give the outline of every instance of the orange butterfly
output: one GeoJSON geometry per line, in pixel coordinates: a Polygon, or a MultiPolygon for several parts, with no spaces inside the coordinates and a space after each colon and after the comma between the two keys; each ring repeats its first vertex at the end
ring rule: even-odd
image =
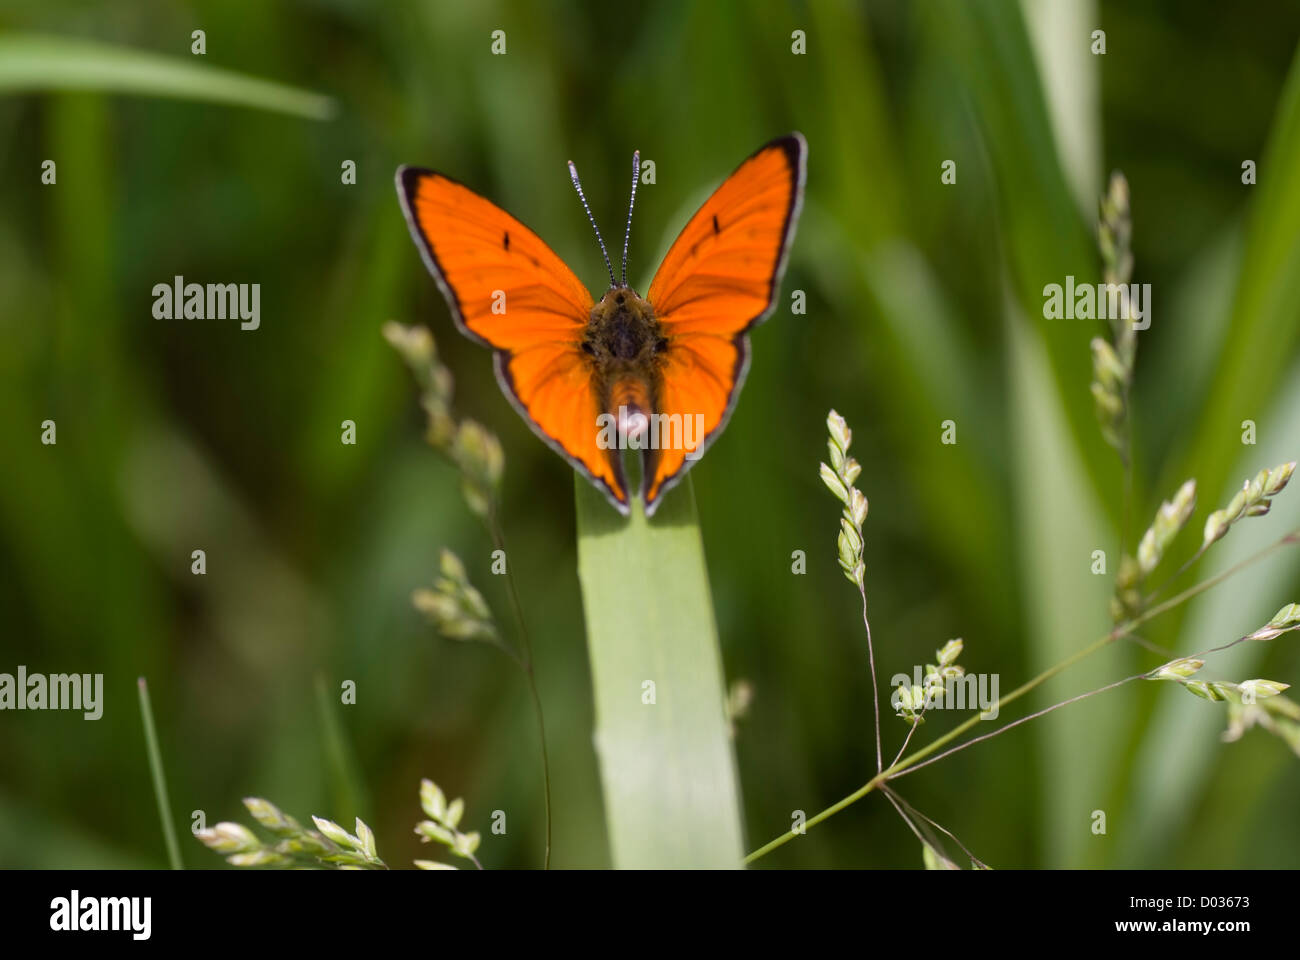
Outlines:
{"type": "Polygon", "coordinates": [[[622,514],[630,511],[620,449],[643,451],[642,494],[647,516],[722,431],[738,397],[750,359],[747,332],[772,311],[801,206],[807,150],[804,138],[797,132],[761,147],[727,178],[690,220],[671,247],[643,299],[626,284],[627,249],[640,162],[636,153],[623,256],[623,281],[618,283],[572,162],[570,176],[596,233],[610,277],[610,287],[598,303],[557,254],[520,221],[463,185],[439,173],[405,166],[396,171],[397,191],[412,234],[462,333],[494,350],[495,369],[502,389],[536,433],[598,487],[622,514]]]}

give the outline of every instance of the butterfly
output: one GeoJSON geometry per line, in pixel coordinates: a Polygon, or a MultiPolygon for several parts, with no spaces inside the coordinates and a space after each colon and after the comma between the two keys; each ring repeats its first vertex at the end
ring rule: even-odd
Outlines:
{"type": "Polygon", "coordinates": [[[721,433],[737,401],[749,363],[748,331],[772,312],[801,207],[808,145],[800,134],[793,133],[762,146],[729,175],[687,223],[667,253],[643,298],[626,283],[628,243],[640,169],[640,152],[634,154],[632,188],[623,251],[622,279],[618,281],[572,162],[569,176],[598,239],[611,284],[598,302],[560,257],[523,223],[470,188],[441,173],[402,165],[395,176],[399,201],[414,240],[463,334],[494,350],[494,366],[501,389],[533,431],[597,487],[623,515],[631,510],[621,450],[642,451],[641,497],[647,517],[721,433]]]}

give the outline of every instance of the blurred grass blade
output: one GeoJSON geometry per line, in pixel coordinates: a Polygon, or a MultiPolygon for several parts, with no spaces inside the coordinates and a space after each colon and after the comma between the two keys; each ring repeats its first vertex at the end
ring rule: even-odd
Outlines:
{"type": "Polygon", "coordinates": [[[353,765],[334,708],[334,702],[323,673],[317,673],[314,683],[316,704],[326,762],[331,799],[336,816],[354,816],[363,809],[358,797],[353,765]]]}
{"type": "Polygon", "coordinates": [[[1098,0],[1021,0],[1021,8],[1043,91],[1062,169],[1081,215],[1089,222],[1095,217],[1098,190],[1103,183],[1100,126],[1100,58],[1090,52],[1090,44],[1080,42],[1080,37],[1089,36],[1099,17],[1098,0]]]}
{"type": "MultiPolygon", "coordinates": [[[[936,543],[962,565],[1009,561],[1007,506],[997,492],[1000,469],[1005,453],[992,444],[962,444],[950,446],[932,442],[937,426],[960,410],[962,421],[986,422],[995,415],[989,404],[990,384],[980,381],[977,353],[936,273],[917,248],[904,242],[884,242],[862,258],[863,296],[876,305],[882,325],[871,332],[873,349],[888,357],[895,390],[910,397],[907,419],[900,414],[895,421],[899,442],[907,444],[907,463],[899,465],[928,506],[922,517],[936,543]],[[965,491],[960,499],[948,495],[953,488],[965,491]]],[[[1002,616],[1009,615],[1013,598],[1000,591],[990,591],[982,599],[1002,616]]]]}
{"type": "MultiPolygon", "coordinates": [[[[1157,865],[1170,868],[1205,861],[1188,858],[1180,843],[1214,779],[1221,777],[1225,762],[1237,762],[1242,744],[1227,748],[1218,741],[1226,722],[1223,711],[1198,709],[1207,705],[1190,697],[1170,697],[1159,691],[1136,756],[1131,759],[1133,784],[1128,809],[1120,822],[1126,824],[1118,866],[1157,865]]],[[[1188,607],[1174,651],[1185,653],[1208,649],[1248,633],[1260,616],[1295,595],[1300,569],[1300,551],[1291,546],[1226,585],[1197,597],[1188,607]]],[[[1231,837],[1244,830],[1258,796],[1279,788],[1278,779],[1294,769],[1294,758],[1271,742],[1250,760],[1250,776],[1229,779],[1231,801],[1213,806],[1215,822],[1231,837]]],[[[1221,573],[1267,546],[1287,531],[1300,528],[1300,499],[1283,496],[1274,501],[1269,516],[1256,525],[1245,525],[1215,547],[1190,583],[1221,573]]],[[[1295,458],[1300,441],[1280,432],[1269,432],[1259,446],[1243,446],[1230,475],[1248,477],[1264,463],[1295,458]]],[[[1270,650],[1267,644],[1250,643],[1216,654],[1212,662],[1215,677],[1251,676],[1261,670],[1270,650]]],[[[1267,410],[1268,422],[1292,424],[1300,421],[1300,364],[1293,364],[1286,377],[1287,388],[1267,410]]]]}
{"type": "Polygon", "coordinates": [[[652,522],[635,502],[631,518],[621,517],[584,478],[576,477],[576,495],[579,565],[596,707],[596,748],[602,777],[612,862],[616,868],[738,868],[743,855],[738,790],[725,710],[725,689],[707,572],[690,478],[665,497],[652,522]],[[647,703],[649,683],[653,681],[654,703],[647,703]]]}
{"type": "MultiPolygon", "coordinates": [[[[1200,416],[1194,419],[1185,406],[1174,411],[1185,424],[1196,423],[1196,439],[1184,458],[1165,456],[1160,483],[1169,488],[1173,477],[1195,475],[1209,502],[1220,501],[1271,457],[1280,462],[1298,455],[1294,424],[1300,408],[1300,387],[1296,387],[1295,346],[1300,333],[1300,312],[1294,307],[1300,295],[1300,187],[1288,173],[1300,160],[1300,49],[1296,50],[1258,169],[1276,173],[1261,176],[1257,186],[1243,187],[1250,201],[1238,248],[1229,253],[1222,271],[1241,264],[1231,306],[1205,325],[1206,337],[1189,330],[1180,341],[1202,341],[1213,357],[1209,388],[1187,392],[1206,399],[1200,416]],[[1248,418],[1261,424],[1259,445],[1242,445],[1242,422],[1248,418]]],[[[1158,698],[1134,764],[1135,796],[1127,819],[1134,831],[1121,865],[1177,862],[1177,840],[1214,784],[1214,764],[1223,748],[1215,741],[1224,721],[1220,714],[1193,710],[1169,698],[1158,698]]],[[[1252,616],[1286,593],[1300,561],[1288,552],[1232,585],[1199,598],[1181,614],[1177,650],[1205,649],[1250,630],[1252,616]]],[[[1269,528],[1244,530],[1215,551],[1201,577],[1222,571],[1296,524],[1297,507],[1283,498],[1275,505],[1269,528]]],[[[1220,676],[1249,672],[1261,662],[1265,652],[1244,644],[1214,661],[1220,676]]],[[[1253,808],[1247,797],[1224,805],[1218,818],[1225,821],[1253,808]]],[[[1270,783],[1274,768],[1264,767],[1250,779],[1259,789],[1270,783]]],[[[1179,365],[1180,376],[1193,367],[1179,365]]]]}
{"type": "Polygon", "coordinates": [[[183,870],[179,846],[171,813],[161,758],[146,680],[141,676],[138,680],[138,692],[148,757],[166,848],[171,869],[183,870]]]}
{"type": "Polygon", "coordinates": [[[1162,481],[1168,487],[1170,476],[1197,475],[1204,493],[1213,497],[1239,483],[1234,472],[1241,449],[1241,422],[1247,418],[1260,422],[1284,377],[1300,335],[1300,234],[1300,182],[1291,174],[1300,162],[1300,52],[1297,48],[1263,155],[1259,161],[1259,185],[1245,188],[1251,201],[1239,278],[1231,315],[1221,328],[1229,332],[1221,344],[1217,371],[1198,424],[1197,441],[1184,463],[1169,457],[1162,481]]]}
{"type": "Polygon", "coordinates": [[[1098,431],[1089,393],[1088,344],[1096,329],[1089,323],[1065,323],[1044,317],[1044,285],[1065,283],[1067,275],[1089,279],[1097,273],[1097,258],[1087,223],[1079,213],[1062,165],[1047,101],[1036,68],[1035,57],[1018,4],[941,0],[917,6],[925,32],[937,55],[949,62],[955,81],[967,97],[994,175],[990,187],[999,207],[998,229],[1017,301],[1038,332],[1051,360],[1052,381],[1086,471],[1097,490],[1108,492],[1117,488],[1118,466],[1098,431]]]}
{"type": "MultiPolygon", "coordinates": [[[[1008,295],[1008,333],[1011,346],[1009,428],[1018,441],[1013,445],[1014,527],[1020,536],[1021,590],[1031,640],[1029,670],[1032,674],[1073,654],[1110,628],[1106,615],[1111,579],[1090,573],[1088,562],[1093,550],[1106,549],[1112,569],[1118,558],[1110,551],[1115,537],[1095,493],[1090,487],[1065,423],[1065,413],[1054,391],[1047,351],[1008,295]]],[[[1103,852],[1087,829],[1073,829],[1071,825],[1088,822],[1088,816],[1112,790],[1117,775],[1114,753],[1133,717],[1132,703],[1121,696],[1078,704],[1034,724],[1038,759],[1042,772],[1040,838],[1046,864],[1054,868],[1094,867],[1103,852]]],[[[1071,668],[1066,674],[1048,681],[1035,693],[1037,706],[1046,706],[1123,675],[1123,651],[1112,647],[1071,668]]]]}
{"type": "Polygon", "coordinates": [[[75,38],[20,34],[0,37],[0,94],[56,90],[101,91],[225,103],[290,114],[317,120],[329,119],[334,113],[334,101],[326,96],[177,57],[75,38]]]}

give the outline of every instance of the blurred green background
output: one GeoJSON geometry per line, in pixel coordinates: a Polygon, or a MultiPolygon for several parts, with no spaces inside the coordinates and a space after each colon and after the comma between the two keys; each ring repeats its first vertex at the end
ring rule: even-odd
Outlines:
{"type": "MultiPolygon", "coordinates": [[[[521,675],[495,651],[440,640],[409,605],[450,546],[508,625],[503,581],[489,574],[490,540],[462,504],[453,472],[424,445],[414,384],[379,332],[385,320],[428,324],[457,380],[457,410],[498,432],[508,455],[503,519],[535,643],[553,767],[556,867],[607,865],[576,564],[571,470],[532,435],[496,388],[488,353],[458,335],[401,219],[391,176],[401,162],[439,168],[489,196],[536,229],[599,295],[605,271],[563,164],[574,159],[605,235],[620,233],[632,149],[657,162],[657,183],[639,196],[629,269],[642,292],[664,248],[706,193],[760,143],[795,128],[809,140],[807,198],[778,311],[753,337],[753,369],[729,429],[693,473],[727,672],[756,690],[736,743],[750,850],[861,785],[873,770],[870,685],[856,594],[835,568],[836,505],[816,476],[830,406],[848,417],[868,498],[867,577],[881,686],[960,635],[968,671],[1000,674],[1002,693],[1105,631],[1109,578],[1090,574],[1093,549],[1117,565],[1121,472],[1093,422],[1088,344],[1102,323],[1042,319],[1044,284],[1096,280],[1095,204],[1110,169],[1123,169],[1132,188],[1137,281],[1152,284],[1153,322],[1138,344],[1135,534],[1183,478],[1201,481],[1194,531],[1248,474],[1300,454],[1300,78],[1293,66],[1300,7],[1165,2],[675,3],[582,3],[99,2],[7,0],[0,8],[0,75],[27,33],[93,39],[317,91],[336,101],[327,121],[196,100],[0,85],[0,671],[104,672],[107,704],[99,722],[60,712],[0,714],[0,867],[164,865],[133,681],[148,677],[186,866],[223,866],[187,834],[191,812],[248,822],[238,798],[264,795],[299,817],[365,818],[390,865],[418,857],[416,783],[425,775],[464,798],[488,867],[539,866],[543,828],[535,729],[521,675]],[[151,288],[180,274],[188,281],[261,283],[261,329],[242,333],[234,321],[154,320],[151,288]],[[330,763],[316,683],[347,741],[346,777],[330,763]],[[40,445],[44,419],[57,420],[58,446],[40,445]],[[506,836],[486,833],[495,809],[507,811],[506,836]],[[356,681],[357,705],[337,705],[343,681],[356,681]],[[807,315],[789,314],[793,289],[807,291],[807,315]],[[1241,444],[1242,420],[1257,421],[1258,445],[1241,444]],[[791,575],[791,551],[807,551],[807,575],[791,575]],[[958,422],[958,444],[939,444],[945,419],[958,422]],[[342,420],[357,422],[357,445],[340,444],[342,420]],[[506,30],[507,55],[489,53],[494,29],[506,30]],[[206,31],[206,56],[190,54],[192,30],[206,31]],[[1106,30],[1106,55],[1090,54],[1092,30],[1106,30]],[[189,573],[196,548],[207,551],[207,575],[189,573]],[[1258,186],[1240,182],[1246,159],[1258,162],[1258,186]],[[45,159],[57,161],[57,185],[40,183],[45,159]],[[357,184],[341,184],[342,161],[356,161],[357,184]],[[956,161],[956,184],[940,184],[942,161],[956,161]],[[791,53],[793,30],[806,31],[807,54],[791,53]]],[[[1223,708],[1155,684],[1128,687],[1066,709],[899,781],[900,792],[994,867],[1292,867],[1300,865],[1300,761],[1262,731],[1222,744],[1223,708]],[[1093,810],[1107,812],[1107,835],[1092,834],[1093,810]]],[[[1147,641],[1188,653],[1246,634],[1300,594],[1300,556],[1292,550],[1149,627],[1147,641]]],[[[919,866],[919,845],[881,796],[872,796],[761,862],[772,867],[919,866]]],[[[1110,649],[1034,693],[1038,707],[1161,662],[1131,644],[1110,649]]],[[[1210,552],[1205,574],[1300,525],[1300,493],[1292,490],[1210,552]]],[[[1300,679],[1298,646],[1286,637],[1212,660],[1207,677],[1300,679]]],[[[885,716],[885,753],[894,754],[904,723],[885,716]]],[[[957,722],[941,715],[916,734],[918,745],[957,722]]]]}

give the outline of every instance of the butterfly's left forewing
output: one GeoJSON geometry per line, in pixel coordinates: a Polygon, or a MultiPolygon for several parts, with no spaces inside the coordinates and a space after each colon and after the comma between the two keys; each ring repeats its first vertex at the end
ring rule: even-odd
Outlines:
{"type": "Polygon", "coordinates": [[[599,448],[596,401],[591,384],[592,369],[581,349],[582,335],[594,303],[588,291],[567,266],[534,232],[502,209],[456,181],[432,171],[403,167],[397,171],[398,194],[413,236],[449,304],[456,323],[468,336],[494,348],[497,376],[508,397],[539,436],[606,491],[614,505],[626,511],[626,489],[617,452],[599,448]]]}
{"type": "Polygon", "coordinates": [[[726,179],[688,223],[670,249],[651,284],[647,296],[667,343],[661,366],[654,412],[684,425],[679,435],[694,442],[662,444],[650,452],[644,485],[646,509],[651,514],[659,500],[720,433],[738,397],[748,363],[748,330],[766,317],[773,307],[800,209],[805,172],[806,142],[797,133],[763,146],[726,179]],[[700,424],[698,432],[685,424],[700,424]]]}

